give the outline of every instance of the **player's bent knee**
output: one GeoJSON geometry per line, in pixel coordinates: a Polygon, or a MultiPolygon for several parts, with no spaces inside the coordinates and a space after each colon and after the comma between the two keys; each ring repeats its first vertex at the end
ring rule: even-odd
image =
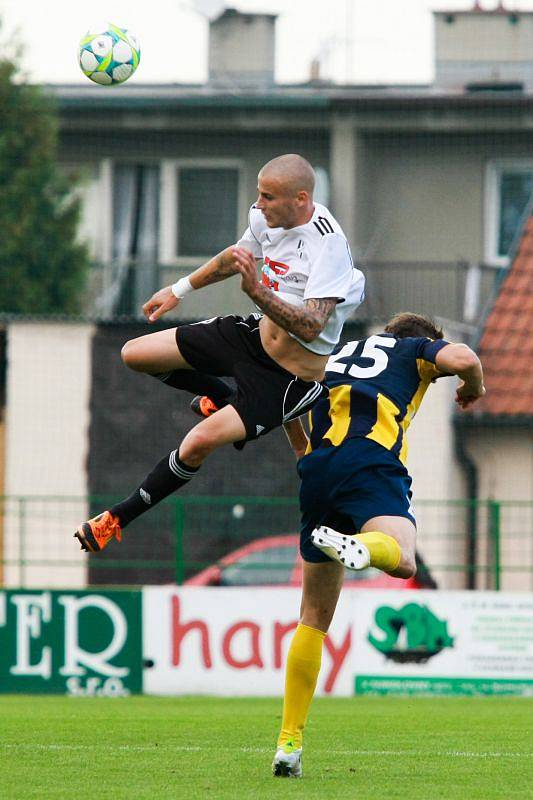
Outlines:
{"type": "Polygon", "coordinates": [[[413,578],[416,574],[417,570],[415,558],[410,554],[405,555],[402,551],[402,558],[399,566],[396,572],[396,575],[404,579],[413,578]]]}
{"type": "Polygon", "coordinates": [[[218,442],[209,431],[203,430],[200,424],[188,433],[182,442],[179,449],[179,457],[187,463],[191,463],[199,459],[202,460],[218,446],[218,442]]]}
{"type": "Polygon", "coordinates": [[[136,371],[143,371],[144,365],[140,357],[139,348],[137,347],[136,340],[128,340],[121,349],[121,359],[128,367],[136,371]]]}

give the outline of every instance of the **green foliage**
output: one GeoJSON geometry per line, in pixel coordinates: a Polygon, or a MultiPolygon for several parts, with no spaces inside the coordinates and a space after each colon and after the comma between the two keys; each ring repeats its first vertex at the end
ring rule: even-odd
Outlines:
{"type": "Polygon", "coordinates": [[[75,241],[81,203],[72,194],[72,186],[59,168],[56,160],[57,142],[57,125],[53,102],[41,88],[22,83],[15,62],[3,58],[0,63],[0,312],[19,314],[70,314],[79,312],[88,268],[88,256],[85,247],[75,241]]]}

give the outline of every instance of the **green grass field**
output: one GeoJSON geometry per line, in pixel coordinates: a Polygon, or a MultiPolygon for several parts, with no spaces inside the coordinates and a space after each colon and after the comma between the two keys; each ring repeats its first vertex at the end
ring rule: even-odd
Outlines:
{"type": "Polygon", "coordinates": [[[0,696],[0,797],[4,800],[74,800],[156,800],[196,798],[219,800],[278,798],[380,800],[391,798],[457,799],[524,798],[533,797],[533,700],[517,698],[414,699],[390,698],[316,699],[306,733],[303,780],[272,778],[270,768],[280,717],[280,701],[271,699],[181,698],[134,697],[125,699],[84,699],[61,697],[0,696]]]}

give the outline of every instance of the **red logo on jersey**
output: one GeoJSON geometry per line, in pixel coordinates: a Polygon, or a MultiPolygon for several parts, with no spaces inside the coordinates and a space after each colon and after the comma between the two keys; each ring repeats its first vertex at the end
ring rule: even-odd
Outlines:
{"type": "Polygon", "coordinates": [[[265,264],[271,268],[277,275],[285,275],[289,272],[290,267],[284,263],[272,260],[267,256],[265,259],[265,264]]]}
{"type": "Polygon", "coordinates": [[[275,291],[279,291],[279,283],[276,281],[271,279],[269,275],[271,271],[278,275],[284,276],[289,272],[290,267],[282,262],[272,260],[267,256],[264,261],[264,265],[262,273],[262,284],[275,291]]]}

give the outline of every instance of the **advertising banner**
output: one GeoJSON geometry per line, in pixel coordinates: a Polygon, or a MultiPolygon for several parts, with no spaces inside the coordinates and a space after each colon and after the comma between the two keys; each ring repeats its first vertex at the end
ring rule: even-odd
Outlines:
{"type": "Polygon", "coordinates": [[[533,595],[490,592],[367,592],[358,592],[354,620],[354,645],[353,650],[354,684],[355,694],[437,694],[448,695],[501,694],[533,695],[533,595]]]}
{"type": "Polygon", "coordinates": [[[121,696],[142,691],[142,616],[141,591],[92,592],[86,591],[0,591],[0,693],[64,693],[81,696],[121,696]]]}
{"type": "MultiPolygon", "coordinates": [[[[299,616],[301,590],[288,588],[149,587],[144,589],[143,606],[144,634],[144,653],[147,667],[144,677],[145,693],[162,694],[278,695],[283,693],[286,654],[299,616]]],[[[318,688],[318,694],[339,695],[353,695],[352,637],[352,612],[348,591],[339,603],[334,623],[325,642],[318,688]]]]}

